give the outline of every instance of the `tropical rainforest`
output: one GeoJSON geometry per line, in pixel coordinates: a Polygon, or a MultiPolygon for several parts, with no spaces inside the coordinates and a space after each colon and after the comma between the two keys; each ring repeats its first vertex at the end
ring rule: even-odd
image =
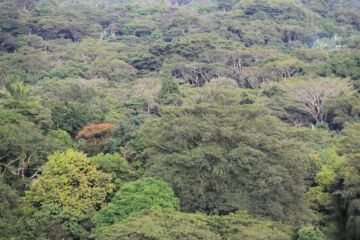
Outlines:
{"type": "Polygon", "coordinates": [[[84,240],[88,239],[131,240],[360,240],[360,0],[78,0],[0,0],[0,240],[84,240]]]}

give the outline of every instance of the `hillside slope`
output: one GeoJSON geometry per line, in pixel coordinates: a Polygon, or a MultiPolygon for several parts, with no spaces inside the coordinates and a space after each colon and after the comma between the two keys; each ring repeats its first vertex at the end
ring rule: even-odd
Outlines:
{"type": "Polygon", "coordinates": [[[360,47],[360,2],[355,0],[152,0],[0,0],[0,239],[243,239],[360,240],[360,47]]]}

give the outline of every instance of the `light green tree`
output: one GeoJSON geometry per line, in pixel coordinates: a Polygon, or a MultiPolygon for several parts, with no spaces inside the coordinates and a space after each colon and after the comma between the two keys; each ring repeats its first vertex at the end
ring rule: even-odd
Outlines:
{"type": "Polygon", "coordinates": [[[175,196],[173,191],[167,183],[153,178],[144,178],[124,185],[116,194],[110,203],[93,216],[93,221],[97,227],[108,225],[122,221],[131,215],[145,209],[149,209],[156,206],[163,208],[179,209],[179,200],[175,196]]]}
{"type": "Polygon", "coordinates": [[[303,227],[303,228],[299,230],[298,235],[298,240],[326,240],[326,238],[324,234],[318,229],[312,226],[307,226],[309,227],[303,227]]]}
{"type": "Polygon", "coordinates": [[[2,94],[8,97],[10,97],[16,100],[20,100],[26,97],[28,92],[28,89],[25,84],[18,79],[15,75],[8,75],[5,81],[4,82],[4,86],[1,90],[0,88],[0,94],[2,94]]]}
{"type": "Polygon", "coordinates": [[[38,179],[34,181],[30,189],[26,194],[26,198],[30,205],[37,209],[34,214],[33,218],[41,222],[54,225],[63,231],[65,236],[80,237],[87,237],[86,225],[93,213],[103,205],[107,196],[113,191],[114,186],[111,182],[111,175],[98,170],[93,166],[88,158],[82,153],[73,150],[69,150],[63,153],[59,152],[50,155],[48,162],[45,165],[42,174],[38,179]]]}

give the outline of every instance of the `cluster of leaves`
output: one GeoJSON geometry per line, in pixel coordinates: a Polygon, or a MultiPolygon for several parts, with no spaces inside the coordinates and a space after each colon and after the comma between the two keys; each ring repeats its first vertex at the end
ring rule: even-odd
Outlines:
{"type": "Polygon", "coordinates": [[[287,226],[272,222],[255,218],[243,212],[234,213],[224,217],[216,216],[207,216],[203,214],[185,213],[176,212],[170,209],[164,209],[154,208],[151,210],[144,211],[131,217],[125,221],[103,229],[95,235],[97,239],[133,239],[137,240],[150,239],[197,239],[202,240],[243,239],[266,240],[264,239],[288,240],[292,239],[291,231],[287,226]]]}
{"type": "MultiPolygon", "coordinates": [[[[113,192],[114,186],[111,182],[111,175],[97,170],[95,166],[92,165],[90,160],[83,154],[73,150],[69,150],[63,153],[56,153],[50,156],[48,161],[45,166],[40,177],[33,183],[31,188],[26,195],[26,199],[32,206],[39,210],[34,212],[35,225],[40,223],[44,228],[50,228],[59,226],[61,229],[60,234],[65,233],[71,236],[86,236],[86,223],[91,215],[102,205],[109,194],[113,192]]],[[[52,236],[55,238],[59,238],[61,236],[52,236]]],[[[46,237],[47,230],[43,233],[46,237]]]]}

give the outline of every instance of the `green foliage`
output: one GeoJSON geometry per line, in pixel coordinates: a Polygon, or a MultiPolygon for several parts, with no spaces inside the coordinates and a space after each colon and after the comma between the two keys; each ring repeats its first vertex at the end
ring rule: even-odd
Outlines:
{"type": "Polygon", "coordinates": [[[35,13],[33,18],[29,19],[28,25],[32,28],[34,33],[46,39],[51,39],[62,38],[74,41],[78,41],[86,36],[90,36],[97,37],[97,34],[101,28],[99,24],[91,19],[99,19],[98,14],[95,8],[89,4],[81,1],[76,3],[70,2],[63,4],[60,2],[54,1],[48,4],[40,3],[36,5],[33,11],[35,13]],[[48,16],[51,12],[52,17],[48,16]],[[87,21],[89,25],[85,25],[87,21]]]}
{"type": "Polygon", "coordinates": [[[243,14],[250,18],[254,17],[255,18],[260,18],[264,16],[264,15],[268,18],[280,22],[287,20],[290,17],[299,21],[309,21],[316,16],[309,11],[301,7],[301,5],[296,1],[290,0],[285,2],[277,0],[268,1],[258,0],[249,0],[241,2],[234,7],[237,9],[241,9],[243,12],[243,14]]]}
{"type": "Polygon", "coordinates": [[[26,121],[26,118],[22,115],[13,111],[6,109],[1,109],[0,112],[0,125],[10,124],[17,123],[17,124],[21,122],[26,121]]]}
{"type": "Polygon", "coordinates": [[[66,132],[62,130],[52,130],[46,135],[49,137],[54,141],[56,142],[63,143],[68,148],[72,148],[73,146],[73,141],[70,135],[66,132]]]}
{"type": "Polygon", "coordinates": [[[96,60],[89,66],[87,73],[88,77],[91,78],[97,77],[100,78],[104,78],[108,79],[112,81],[123,81],[131,79],[135,76],[136,70],[132,66],[127,63],[123,61],[118,59],[105,58],[101,58],[96,60]]]}
{"type": "Polygon", "coordinates": [[[313,124],[331,123],[332,114],[336,111],[336,106],[330,101],[342,94],[346,95],[351,94],[351,89],[348,81],[340,79],[328,78],[317,78],[307,79],[306,77],[297,78],[275,85],[268,85],[266,90],[263,92],[270,97],[270,101],[269,105],[276,111],[279,117],[295,125],[301,126],[313,124]]]}
{"type": "Polygon", "coordinates": [[[358,150],[360,146],[358,140],[360,136],[359,123],[351,124],[345,127],[343,138],[341,141],[342,152],[348,160],[342,165],[337,177],[335,184],[334,182],[333,197],[335,206],[339,212],[338,219],[341,227],[345,230],[342,237],[353,239],[359,238],[359,229],[360,225],[359,218],[360,218],[358,210],[360,206],[359,203],[359,189],[360,175],[359,154],[358,150]]]}
{"type": "Polygon", "coordinates": [[[247,214],[241,212],[222,217],[218,216],[213,217],[199,214],[182,213],[167,209],[154,208],[134,215],[123,222],[104,228],[95,235],[96,239],[137,239],[141,240],[150,239],[197,239],[201,240],[240,239],[244,239],[263,240],[267,239],[280,240],[291,239],[291,231],[287,226],[263,220],[257,219],[247,214]]]}
{"type": "Polygon", "coordinates": [[[360,102],[358,98],[358,94],[351,92],[349,93],[343,93],[338,96],[328,100],[325,108],[328,113],[329,117],[329,124],[335,129],[343,129],[345,123],[355,121],[359,119],[360,113],[360,102]]]}
{"type": "Polygon", "coordinates": [[[81,104],[68,102],[68,103],[59,104],[52,109],[52,119],[54,124],[54,128],[61,129],[68,132],[73,135],[88,123],[96,119],[96,114],[94,117],[94,113],[91,112],[81,104]]]}
{"type": "Polygon", "coordinates": [[[322,62],[328,60],[329,56],[329,53],[326,51],[319,50],[313,49],[309,49],[304,48],[300,49],[296,49],[294,52],[294,55],[299,59],[302,61],[312,64],[317,64],[322,62]]]}
{"type": "Polygon", "coordinates": [[[217,78],[211,79],[211,82],[207,84],[208,86],[216,88],[218,87],[221,88],[221,87],[226,88],[237,88],[238,86],[236,80],[230,78],[226,78],[222,77],[224,78],[217,78]]]}
{"type": "Polygon", "coordinates": [[[17,194],[11,187],[4,183],[3,179],[0,177],[0,200],[1,198],[0,207],[0,239],[15,239],[20,236],[24,227],[23,223],[20,197],[17,194]]]}
{"type": "Polygon", "coordinates": [[[288,78],[296,76],[301,75],[304,73],[304,69],[305,67],[304,63],[300,61],[295,58],[288,56],[280,56],[278,57],[272,57],[264,61],[263,66],[265,73],[264,75],[275,80],[280,80],[284,78],[288,78]]]}
{"type": "Polygon", "coordinates": [[[297,221],[307,216],[304,207],[304,190],[303,173],[306,156],[298,151],[301,147],[295,142],[290,139],[282,140],[276,136],[282,136],[285,127],[277,120],[266,114],[266,110],[255,104],[241,105],[241,98],[235,94],[231,95],[220,89],[198,96],[195,106],[187,105],[170,110],[159,119],[149,122],[143,126],[141,136],[149,143],[150,147],[137,156],[145,162],[145,174],[162,178],[171,184],[176,194],[180,197],[182,209],[186,211],[199,211],[224,214],[241,209],[246,209],[250,212],[283,220],[297,221]]]}
{"type": "Polygon", "coordinates": [[[144,121],[145,120],[145,116],[137,114],[128,117],[121,121],[117,128],[114,132],[111,139],[108,142],[105,147],[105,151],[112,152],[117,152],[119,151],[121,147],[125,146],[125,145],[136,137],[136,132],[137,130],[144,121]]]}
{"type": "Polygon", "coordinates": [[[23,82],[16,76],[12,75],[9,75],[5,81],[4,83],[4,87],[3,94],[8,94],[8,95],[16,100],[20,100],[25,98],[27,95],[27,88],[23,82]]]}
{"type": "Polygon", "coordinates": [[[163,39],[164,36],[162,31],[158,29],[154,30],[151,34],[152,38],[159,40],[163,39]]]}
{"type": "Polygon", "coordinates": [[[326,238],[324,234],[318,229],[311,226],[307,227],[303,227],[303,228],[299,230],[298,235],[298,240],[326,240],[326,238]]]}
{"type": "Polygon", "coordinates": [[[320,170],[317,174],[315,178],[316,183],[324,189],[329,189],[330,185],[334,182],[337,173],[344,162],[345,158],[338,155],[335,149],[324,149],[320,154],[320,159],[324,162],[322,163],[322,167],[320,170]]]}
{"type": "Polygon", "coordinates": [[[90,231],[99,239],[292,239],[296,238],[359,239],[359,194],[358,133],[360,116],[359,79],[360,7],[357,0],[132,0],[0,0],[0,239],[90,239],[90,231]],[[185,213],[162,209],[180,207],[185,213]],[[26,202],[21,201],[30,187],[26,202]],[[256,216],[250,216],[237,210],[244,210],[256,216]],[[291,226],[280,225],[274,221],[285,222],[291,226]],[[313,226],[319,226],[324,236],[313,226]],[[70,148],[77,149],[57,154],[70,148]],[[76,151],[84,151],[87,157],[76,151]]]}
{"type": "Polygon", "coordinates": [[[292,239],[292,232],[290,227],[286,225],[276,222],[263,219],[256,218],[244,212],[240,212],[232,213],[228,215],[224,216],[210,216],[210,222],[212,226],[222,237],[222,239],[227,239],[231,240],[240,239],[280,239],[278,240],[292,239]]]}
{"type": "Polygon", "coordinates": [[[45,162],[47,155],[56,150],[62,150],[69,147],[68,142],[60,139],[52,138],[49,136],[44,136],[41,130],[33,123],[20,121],[22,122],[11,124],[5,124],[0,126],[0,137],[2,140],[0,144],[0,173],[2,176],[6,176],[10,178],[17,177],[21,178],[30,177],[37,173],[45,162]]]}
{"type": "Polygon", "coordinates": [[[0,55],[0,59],[9,66],[12,66],[4,73],[11,74],[21,76],[21,80],[33,83],[35,83],[42,72],[50,69],[48,55],[47,53],[38,49],[35,49],[31,47],[24,46],[24,47],[13,53],[5,55],[0,55]]]}
{"type": "MultiPolygon", "coordinates": [[[[338,152],[333,148],[327,148],[323,150],[318,154],[313,155],[312,159],[319,169],[315,175],[313,185],[306,194],[309,203],[312,210],[317,214],[324,220],[331,222],[336,214],[336,210],[333,205],[333,201],[331,193],[332,189],[342,165],[347,159],[343,156],[339,156],[338,152]]],[[[306,232],[312,228],[307,228],[303,236],[311,236],[311,234],[306,232]]],[[[316,230],[312,230],[315,232],[312,234],[315,234],[316,230]]]]}
{"type": "Polygon", "coordinates": [[[92,164],[96,166],[97,168],[102,170],[103,172],[110,173],[113,177],[118,186],[122,185],[124,181],[129,181],[133,175],[130,167],[129,164],[126,159],[122,157],[119,153],[107,154],[105,154],[101,153],[91,158],[91,160],[92,164]]]}
{"type": "Polygon", "coordinates": [[[358,81],[360,78],[360,51],[353,51],[355,52],[347,53],[343,53],[335,54],[330,57],[329,61],[325,62],[322,67],[319,71],[319,74],[323,76],[327,76],[333,74],[340,77],[351,77],[354,82],[354,84],[355,88],[359,88],[360,85],[358,81]]]}
{"type": "Polygon", "coordinates": [[[41,229],[45,228],[45,232],[39,232],[42,236],[55,237],[54,234],[65,234],[70,236],[87,237],[87,231],[86,227],[91,216],[104,202],[107,197],[113,190],[114,186],[111,182],[111,175],[98,170],[92,165],[90,161],[85,155],[74,150],[69,150],[62,153],[58,152],[50,155],[48,162],[45,164],[41,176],[32,184],[31,188],[26,194],[26,200],[37,210],[32,217],[36,224],[41,224],[37,226],[32,227],[41,229]],[[54,229],[58,228],[61,233],[52,232],[52,228],[54,229]]]}
{"type": "Polygon", "coordinates": [[[110,203],[93,216],[93,221],[97,228],[123,221],[131,215],[139,212],[143,210],[152,208],[157,206],[163,208],[171,208],[176,210],[179,209],[179,202],[172,190],[165,182],[151,178],[144,178],[139,180],[125,184],[116,194],[110,203]]]}
{"type": "Polygon", "coordinates": [[[74,78],[85,75],[82,73],[86,70],[84,66],[78,65],[80,66],[70,65],[66,65],[55,69],[52,69],[52,70],[48,72],[44,72],[40,74],[39,79],[40,80],[42,80],[48,78],[53,78],[58,79],[56,78],[63,79],[70,78],[74,78]]]}
{"type": "Polygon", "coordinates": [[[52,82],[46,82],[40,85],[38,92],[44,99],[43,104],[47,106],[51,111],[52,129],[59,129],[69,132],[73,137],[83,127],[89,123],[94,122],[102,122],[106,109],[102,104],[97,102],[99,99],[99,95],[94,88],[81,83],[74,79],[68,79],[52,82]]]}
{"type": "Polygon", "coordinates": [[[123,222],[112,225],[106,228],[103,228],[95,234],[96,239],[127,239],[131,240],[160,239],[183,239],[216,240],[221,239],[221,236],[211,231],[211,227],[209,226],[205,215],[195,214],[187,214],[175,212],[172,210],[163,210],[159,208],[155,208],[154,210],[147,210],[135,215],[131,216],[123,222]]]}
{"type": "Polygon", "coordinates": [[[162,85],[159,94],[159,98],[162,99],[167,102],[173,102],[180,95],[180,91],[178,85],[176,81],[173,77],[169,76],[165,76],[162,81],[162,85]]]}

